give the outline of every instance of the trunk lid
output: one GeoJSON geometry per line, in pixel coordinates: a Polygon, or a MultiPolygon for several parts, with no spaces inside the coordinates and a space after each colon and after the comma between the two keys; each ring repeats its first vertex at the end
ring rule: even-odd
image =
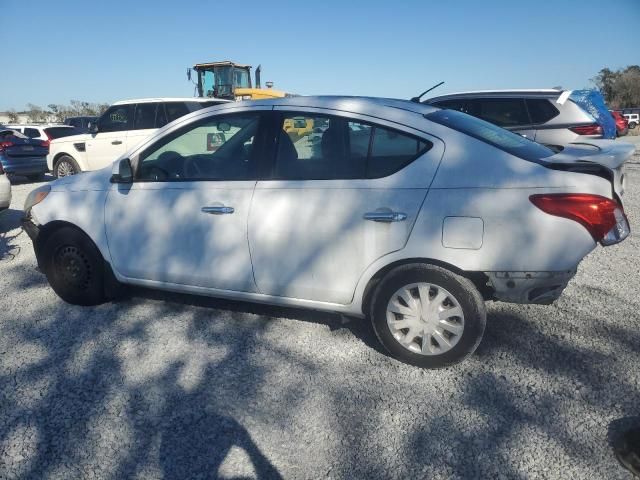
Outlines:
{"type": "Polygon", "coordinates": [[[625,181],[625,162],[634,155],[635,148],[633,144],[609,140],[586,140],[581,142],[568,144],[559,152],[552,156],[542,159],[542,163],[550,168],[561,170],[598,175],[609,180],[612,184],[613,193],[621,201],[624,193],[625,181]]]}

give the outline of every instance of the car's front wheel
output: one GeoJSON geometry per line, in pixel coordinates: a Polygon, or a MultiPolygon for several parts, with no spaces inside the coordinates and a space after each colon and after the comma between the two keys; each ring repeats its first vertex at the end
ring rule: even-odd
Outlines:
{"type": "Polygon", "coordinates": [[[79,173],[81,170],[79,166],[75,160],[71,157],[67,155],[64,155],[56,161],[53,171],[55,177],[59,178],[79,173]]]}
{"type": "Polygon", "coordinates": [[[398,267],[387,274],[377,286],[372,298],[370,314],[374,329],[381,343],[392,356],[403,362],[426,368],[438,368],[458,363],[474,352],[482,338],[486,322],[486,313],[483,299],[474,284],[468,279],[440,267],[423,264],[413,264],[398,267]]]}
{"type": "Polygon", "coordinates": [[[72,227],[62,227],[51,234],[45,243],[41,254],[46,277],[54,291],[65,301],[72,304],[89,306],[102,303],[106,300],[104,286],[104,265],[102,256],[92,241],[82,232],[72,227]]]}
{"type": "Polygon", "coordinates": [[[628,128],[631,129],[635,129],[637,125],[635,122],[631,122],[628,124],[628,128]]]}

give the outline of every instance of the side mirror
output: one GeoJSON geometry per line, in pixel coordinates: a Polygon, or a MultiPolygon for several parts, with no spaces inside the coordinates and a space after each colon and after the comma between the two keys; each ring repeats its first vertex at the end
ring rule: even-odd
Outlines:
{"type": "Polygon", "coordinates": [[[93,134],[99,133],[98,132],[98,128],[97,121],[93,121],[88,123],[88,131],[93,134]]]}
{"type": "Polygon", "coordinates": [[[127,157],[119,160],[113,164],[111,180],[110,179],[111,183],[128,184],[133,183],[133,173],[130,161],[127,157]]]}

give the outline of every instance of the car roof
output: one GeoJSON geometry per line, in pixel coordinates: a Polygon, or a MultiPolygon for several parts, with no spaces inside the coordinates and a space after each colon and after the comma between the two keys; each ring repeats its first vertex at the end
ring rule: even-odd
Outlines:
{"type": "Polygon", "coordinates": [[[58,127],[62,127],[73,128],[71,126],[59,123],[47,123],[45,124],[12,124],[6,125],[6,127],[13,128],[41,128],[58,127]]]}
{"type": "Polygon", "coordinates": [[[322,96],[296,96],[270,99],[254,100],[250,100],[239,102],[234,102],[238,105],[246,106],[250,104],[289,107],[314,108],[320,108],[331,109],[356,113],[367,114],[371,112],[372,108],[378,108],[383,107],[403,110],[420,114],[428,114],[439,109],[435,107],[402,99],[374,97],[352,96],[322,96]]]}
{"type": "Polygon", "coordinates": [[[429,102],[440,100],[450,99],[462,97],[474,97],[487,98],[500,96],[501,97],[537,97],[554,98],[563,93],[563,90],[557,89],[505,89],[501,90],[478,90],[474,91],[458,92],[432,97],[424,101],[429,102]]]}
{"type": "Polygon", "coordinates": [[[139,103],[162,102],[178,102],[176,101],[185,102],[187,101],[192,102],[208,102],[215,101],[223,103],[231,102],[231,100],[225,100],[216,98],[204,97],[159,97],[157,98],[149,98],[131,99],[114,102],[112,105],[119,105],[139,103]]]}

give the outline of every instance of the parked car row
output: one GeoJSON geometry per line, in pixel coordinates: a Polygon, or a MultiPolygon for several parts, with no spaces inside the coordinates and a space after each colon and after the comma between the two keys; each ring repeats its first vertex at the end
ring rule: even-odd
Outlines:
{"type": "Polygon", "coordinates": [[[629,124],[627,118],[617,111],[611,111],[611,114],[616,124],[617,136],[623,136],[628,134],[629,128],[629,124]]]}
{"type": "Polygon", "coordinates": [[[192,105],[192,112],[174,120],[175,99],[115,103],[99,120],[93,133],[51,141],[48,163],[60,179],[33,190],[25,202],[23,226],[33,241],[38,264],[55,292],[68,303],[93,306],[112,298],[123,284],[236,299],[333,311],[369,318],[380,342],[393,357],[421,367],[442,367],[462,360],[476,349],[485,331],[485,300],[548,304],[560,296],[582,259],[599,244],[606,246],[625,240],[630,231],[623,205],[625,161],[634,153],[634,146],[601,138],[607,131],[573,101],[556,92],[467,93],[423,102],[355,97],[298,97],[224,104],[201,110],[206,104],[192,105]],[[69,174],[101,168],[81,175],[69,174]]]}

